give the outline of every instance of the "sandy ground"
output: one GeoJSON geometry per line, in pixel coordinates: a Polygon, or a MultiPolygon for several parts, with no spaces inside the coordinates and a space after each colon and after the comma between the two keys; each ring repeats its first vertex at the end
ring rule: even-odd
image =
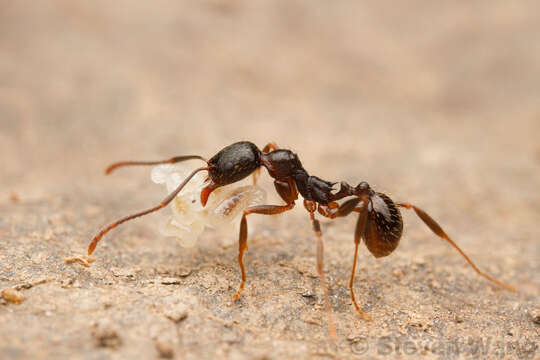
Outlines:
{"type": "MultiPolygon", "coordinates": [[[[25,298],[20,304],[0,299],[0,359],[102,359],[174,357],[178,359],[377,358],[539,358],[540,319],[540,144],[540,9],[537,2],[480,1],[476,2],[306,1],[253,2],[249,1],[148,2],[118,1],[2,1],[0,15],[0,289],[16,288],[25,298]],[[404,213],[405,231],[400,247],[390,256],[375,260],[362,245],[354,284],[360,305],[373,319],[367,323],[352,308],[347,285],[352,262],[354,217],[323,223],[327,276],[338,337],[334,344],[329,340],[323,295],[315,269],[315,238],[303,206],[275,219],[252,216],[247,258],[248,280],[242,299],[231,301],[239,282],[236,244],[223,245],[222,239],[237,236],[208,230],[193,250],[159,234],[156,224],[169,215],[169,208],[116,229],[102,241],[89,268],[64,260],[84,253],[93,235],[104,225],[117,218],[160,202],[165,190],[150,182],[150,169],[125,169],[110,177],[102,176],[107,163],[127,159],[157,159],[189,153],[211,156],[227,144],[248,139],[261,146],[272,140],[297,152],[309,173],[334,181],[366,182],[398,201],[410,201],[429,211],[483,271],[518,288],[514,294],[479,278],[453,248],[433,235],[412,213],[404,213]]],[[[265,172],[260,183],[271,193],[273,186],[265,172]]]]}

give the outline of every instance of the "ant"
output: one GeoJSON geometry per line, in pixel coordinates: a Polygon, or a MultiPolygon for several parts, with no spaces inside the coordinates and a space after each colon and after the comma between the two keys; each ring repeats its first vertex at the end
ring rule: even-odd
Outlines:
{"type": "Polygon", "coordinates": [[[276,191],[284,201],[285,205],[261,205],[248,207],[243,212],[240,225],[238,262],[241,272],[241,280],[238,290],[234,296],[235,301],[239,298],[244,287],[246,276],[243,260],[244,252],[248,250],[247,242],[248,230],[246,217],[251,214],[275,215],[292,209],[300,193],[304,199],[304,207],[308,211],[317,239],[317,270],[324,293],[326,309],[328,314],[330,334],[335,338],[335,328],[332,320],[327,287],[323,273],[323,257],[324,249],[320,222],[315,216],[316,212],[325,217],[332,219],[346,216],[354,212],[358,214],[354,236],[355,248],[349,286],[352,302],[358,313],[368,321],[371,317],[362,311],[358,305],[354,295],[353,284],[359,244],[362,238],[371,253],[377,258],[387,256],[395,250],[399,243],[403,229],[403,223],[399,208],[412,209],[418,216],[436,235],[450,243],[479,275],[504,288],[515,291],[514,287],[501,282],[482,272],[444,231],[438,223],[424,211],[411,203],[394,203],[387,195],[373,190],[367,182],[363,181],[354,187],[341,181],[339,191],[334,190],[336,183],[323,180],[307,173],[296,154],[289,150],[278,148],[274,142],[270,143],[261,150],[251,142],[241,141],[225,147],[208,161],[199,155],[178,156],[167,160],[150,162],[130,161],[114,163],[105,170],[107,175],[121,166],[171,164],[194,159],[204,160],[207,166],[197,168],[171,193],[157,206],[123,218],[107,226],[94,237],[88,248],[89,255],[93,252],[100,239],[110,230],[127,221],[156,211],[168,205],[197,172],[208,171],[208,176],[200,195],[201,204],[205,206],[210,195],[216,188],[237,182],[253,174],[253,180],[255,184],[261,167],[265,167],[273,179],[276,191]],[[336,201],[346,199],[340,204],[336,201]]]}

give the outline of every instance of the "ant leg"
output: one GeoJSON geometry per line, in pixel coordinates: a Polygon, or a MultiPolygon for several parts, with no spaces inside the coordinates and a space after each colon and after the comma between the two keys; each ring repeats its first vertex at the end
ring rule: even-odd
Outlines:
{"type": "Polygon", "coordinates": [[[355,299],[353,287],[354,277],[356,268],[358,247],[361,239],[364,235],[366,230],[367,220],[368,210],[367,212],[366,200],[361,200],[363,205],[360,210],[355,230],[355,234],[354,238],[355,244],[355,249],[354,254],[353,263],[349,285],[350,292],[352,301],[358,313],[367,320],[370,320],[370,316],[362,311],[360,309],[355,299]]]}
{"type": "Polygon", "coordinates": [[[91,255],[101,238],[105,234],[119,225],[127,221],[156,211],[168,205],[191,179],[195,174],[201,171],[210,169],[207,167],[202,167],[195,170],[171,193],[157,206],[129,216],[123,218],[109,225],[100,231],[93,239],[89,246],[88,251],[88,255],[91,255]]]}
{"type": "Polygon", "coordinates": [[[171,158],[166,160],[156,161],[127,161],[117,162],[110,165],[105,169],[105,174],[108,175],[115,170],[120,167],[128,166],[141,165],[150,165],[167,164],[171,164],[188,160],[199,159],[206,162],[206,159],[198,155],[187,155],[185,156],[179,156],[171,158]]]}
{"type": "Polygon", "coordinates": [[[497,280],[482,272],[477,267],[469,258],[448,235],[444,231],[438,223],[425,212],[419,208],[409,203],[400,203],[396,204],[407,209],[413,209],[421,220],[437,235],[451,244],[465,259],[469,264],[479,275],[496,284],[511,291],[515,291],[515,288],[511,285],[506,284],[497,280]]]}
{"type": "Polygon", "coordinates": [[[255,213],[269,215],[278,214],[292,209],[295,205],[295,201],[298,197],[298,192],[291,178],[286,181],[275,180],[274,182],[275,188],[281,198],[285,201],[286,205],[265,205],[249,207],[245,210],[241,220],[239,239],[239,249],[238,262],[240,266],[242,278],[240,286],[234,297],[235,300],[238,299],[244,286],[246,278],[243,262],[243,252],[248,250],[247,243],[247,225],[246,216],[251,213],[255,213]]]}
{"type": "Polygon", "coordinates": [[[267,153],[274,150],[277,150],[278,148],[277,144],[274,142],[270,142],[263,148],[262,152],[265,153],[267,153]]]}
{"type": "Polygon", "coordinates": [[[358,204],[360,203],[361,199],[357,197],[354,198],[346,201],[342,204],[340,206],[338,210],[337,209],[336,217],[343,217],[348,215],[353,211],[354,211],[358,204]]]}
{"type": "Polygon", "coordinates": [[[355,197],[344,202],[340,205],[335,202],[331,202],[326,205],[318,204],[318,212],[322,215],[328,218],[333,219],[337,217],[343,217],[348,216],[352,212],[361,210],[357,206],[361,199],[357,197],[355,197]]]}
{"type": "Polygon", "coordinates": [[[239,288],[237,292],[234,296],[234,300],[237,300],[240,296],[242,290],[243,290],[246,279],[245,269],[243,262],[243,256],[244,252],[248,250],[247,241],[248,232],[247,227],[247,223],[246,216],[250,214],[256,214],[273,215],[282,213],[291,209],[295,206],[294,202],[284,205],[263,205],[250,207],[245,210],[242,217],[240,226],[239,243],[239,248],[238,261],[241,271],[241,282],[239,288]]]}
{"type": "Polygon", "coordinates": [[[324,245],[322,237],[322,233],[319,221],[315,217],[315,210],[316,204],[311,201],[304,200],[304,207],[308,210],[313,227],[313,229],[317,237],[317,269],[322,287],[324,292],[325,299],[325,303],[326,311],[328,315],[328,325],[330,334],[333,339],[336,339],[336,331],[332,316],[328,293],[328,289],[326,283],[324,275],[324,245]]]}

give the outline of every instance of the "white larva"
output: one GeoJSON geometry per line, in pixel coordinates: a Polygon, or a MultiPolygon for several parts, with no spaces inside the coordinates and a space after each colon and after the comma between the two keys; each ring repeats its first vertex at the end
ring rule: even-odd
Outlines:
{"type": "MultiPolygon", "coordinates": [[[[205,207],[200,202],[201,191],[205,184],[206,174],[198,172],[182,190],[171,203],[172,213],[159,228],[160,234],[177,238],[181,245],[185,247],[193,247],[207,226],[220,230],[220,237],[227,243],[238,236],[238,225],[243,211],[248,207],[263,204],[266,199],[266,192],[257,185],[244,185],[232,184],[218,188],[212,192],[205,207]]],[[[191,172],[190,168],[185,165],[177,164],[164,164],[152,168],[151,178],[154,183],[166,185],[168,193],[172,192],[191,172]]]]}

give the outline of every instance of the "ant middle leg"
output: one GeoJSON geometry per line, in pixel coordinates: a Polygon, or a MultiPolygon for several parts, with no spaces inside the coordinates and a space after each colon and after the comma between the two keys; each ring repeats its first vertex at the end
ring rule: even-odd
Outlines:
{"type": "Polygon", "coordinates": [[[244,210],[240,225],[238,262],[241,270],[241,282],[238,291],[234,296],[234,300],[237,300],[240,296],[242,290],[243,290],[246,279],[245,269],[243,262],[243,253],[248,250],[247,241],[248,232],[246,216],[250,214],[254,214],[273,215],[282,213],[291,209],[295,206],[295,202],[298,197],[298,192],[291,178],[290,180],[284,181],[276,180],[274,183],[277,192],[286,203],[286,205],[263,205],[250,207],[244,210]]]}
{"type": "Polygon", "coordinates": [[[313,229],[317,237],[317,270],[320,280],[321,286],[323,290],[325,298],[325,303],[326,311],[328,315],[328,326],[330,334],[333,339],[336,339],[336,331],[332,316],[332,314],[329,300],[328,289],[324,275],[324,245],[322,237],[322,233],[320,223],[315,217],[315,209],[317,208],[317,204],[313,201],[304,200],[304,206],[309,213],[312,223],[313,229]]]}
{"type": "Polygon", "coordinates": [[[468,263],[475,271],[479,275],[496,284],[511,291],[515,291],[514,286],[507,284],[495,279],[481,271],[470,259],[460,247],[447,235],[439,224],[430,216],[426,212],[412,204],[408,203],[397,203],[398,206],[403,207],[407,209],[413,209],[417,215],[436,235],[450,243],[465,259],[468,263]]]}
{"type": "MultiPolygon", "coordinates": [[[[345,217],[354,211],[360,213],[356,224],[354,240],[355,240],[355,247],[352,270],[349,285],[351,299],[358,313],[366,320],[370,320],[370,316],[362,311],[357,303],[355,298],[353,286],[356,267],[358,250],[359,244],[366,231],[367,219],[368,212],[367,209],[367,199],[356,197],[346,201],[339,206],[330,204],[323,206],[319,204],[318,210],[322,215],[332,219],[339,217],[345,217]]],[[[314,211],[315,204],[309,204],[305,205],[308,211],[314,211]]]]}
{"type": "Polygon", "coordinates": [[[244,252],[248,250],[247,241],[248,232],[246,216],[250,214],[254,214],[273,215],[282,213],[291,209],[296,205],[293,201],[292,203],[285,205],[263,205],[250,207],[245,210],[242,217],[240,226],[239,243],[239,247],[238,262],[240,267],[241,273],[241,282],[239,288],[237,292],[234,296],[234,300],[237,300],[240,296],[245,284],[246,279],[245,268],[243,262],[243,256],[244,252]]]}

